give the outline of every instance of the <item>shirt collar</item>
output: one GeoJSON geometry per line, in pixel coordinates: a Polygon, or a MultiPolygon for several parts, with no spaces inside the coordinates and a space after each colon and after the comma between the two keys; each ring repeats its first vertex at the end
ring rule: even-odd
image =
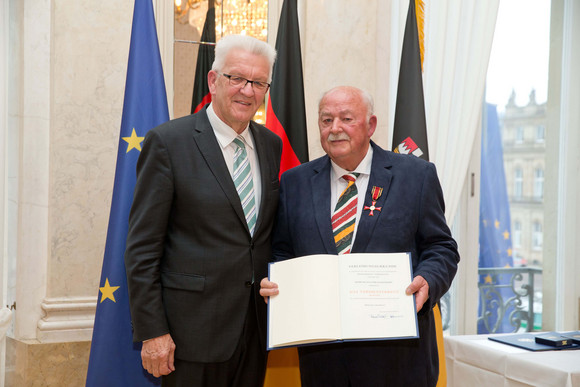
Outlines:
{"type": "Polygon", "coordinates": [[[338,180],[344,175],[350,173],[355,172],[366,175],[370,175],[371,169],[373,150],[371,145],[369,145],[367,153],[356,168],[352,171],[348,171],[338,166],[335,162],[331,160],[333,176],[332,175],[333,180],[338,180]]]}
{"type": "MultiPolygon", "coordinates": [[[[234,130],[220,119],[215,112],[211,102],[206,111],[211,125],[213,129],[219,144],[224,149],[231,144],[238,135],[234,130]]],[[[243,137],[245,144],[251,148],[252,150],[254,146],[251,134],[250,136],[249,124],[239,136],[243,137]]]]}

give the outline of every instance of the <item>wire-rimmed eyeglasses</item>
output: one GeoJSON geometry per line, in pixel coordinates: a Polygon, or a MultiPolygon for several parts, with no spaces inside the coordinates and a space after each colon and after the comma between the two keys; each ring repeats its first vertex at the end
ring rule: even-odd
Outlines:
{"type": "Polygon", "coordinates": [[[255,91],[266,92],[270,86],[270,84],[266,82],[257,81],[253,80],[249,80],[242,77],[229,74],[216,72],[220,75],[222,75],[228,79],[230,85],[234,87],[238,87],[241,89],[245,87],[249,82],[255,91]]]}

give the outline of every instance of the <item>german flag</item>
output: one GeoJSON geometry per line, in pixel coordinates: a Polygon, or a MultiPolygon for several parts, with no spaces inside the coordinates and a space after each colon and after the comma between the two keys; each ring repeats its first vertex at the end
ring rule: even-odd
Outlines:
{"type": "Polygon", "coordinates": [[[283,140],[283,147],[280,174],[287,170],[304,162],[308,161],[308,152],[306,122],[300,42],[296,0],[285,0],[282,9],[278,29],[276,42],[277,58],[273,71],[272,84],[269,95],[266,120],[266,127],[278,135],[283,140]]]}
{"type": "MultiPolygon", "coordinates": [[[[269,95],[266,120],[266,127],[278,135],[283,140],[283,146],[280,175],[285,171],[309,160],[308,155],[306,120],[299,29],[296,0],[285,0],[281,12],[276,41],[277,59],[273,70],[272,85],[269,95]]],[[[270,351],[269,355],[264,387],[291,387],[300,386],[300,377],[297,348],[286,348],[270,351]]]]}
{"type": "Polygon", "coordinates": [[[195,113],[202,109],[207,104],[211,102],[211,96],[208,85],[207,75],[210,70],[215,58],[215,44],[216,40],[215,27],[215,11],[214,0],[209,0],[208,5],[208,9],[205,20],[201,38],[201,42],[199,47],[195,74],[192,100],[191,113],[195,113]]]}

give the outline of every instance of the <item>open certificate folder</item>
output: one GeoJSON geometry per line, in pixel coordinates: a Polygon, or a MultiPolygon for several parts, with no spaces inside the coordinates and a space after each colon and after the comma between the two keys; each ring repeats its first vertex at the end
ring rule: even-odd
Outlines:
{"type": "Polygon", "coordinates": [[[418,337],[418,329],[414,295],[406,295],[405,290],[412,280],[411,258],[409,253],[313,255],[269,264],[269,280],[278,284],[279,294],[270,298],[268,304],[268,349],[324,342],[340,341],[397,339],[418,337]]]}

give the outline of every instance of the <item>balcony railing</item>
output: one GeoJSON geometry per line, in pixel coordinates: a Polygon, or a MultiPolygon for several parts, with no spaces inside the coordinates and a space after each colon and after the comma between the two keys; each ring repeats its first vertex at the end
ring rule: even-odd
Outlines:
{"type": "Polygon", "coordinates": [[[526,323],[526,331],[532,331],[534,326],[534,302],[535,276],[542,273],[542,269],[526,267],[516,268],[479,268],[479,276],[486,279],[478,284],[479,289],[481,313],[478,317],[478,323],[482,321],[489,333],[496,333],[506,315],[513,329],[516,333],[522,326],[522,322],[526,323]]]}
{"type": "Polygon", "coordinates": [[[511,195],[509,198],[510,203],[517,204],[535,204],[533,205],[542,204],[543,202],[543,197],[541,196],[525,195],[527,196],[518,196],[511,195]]]}

